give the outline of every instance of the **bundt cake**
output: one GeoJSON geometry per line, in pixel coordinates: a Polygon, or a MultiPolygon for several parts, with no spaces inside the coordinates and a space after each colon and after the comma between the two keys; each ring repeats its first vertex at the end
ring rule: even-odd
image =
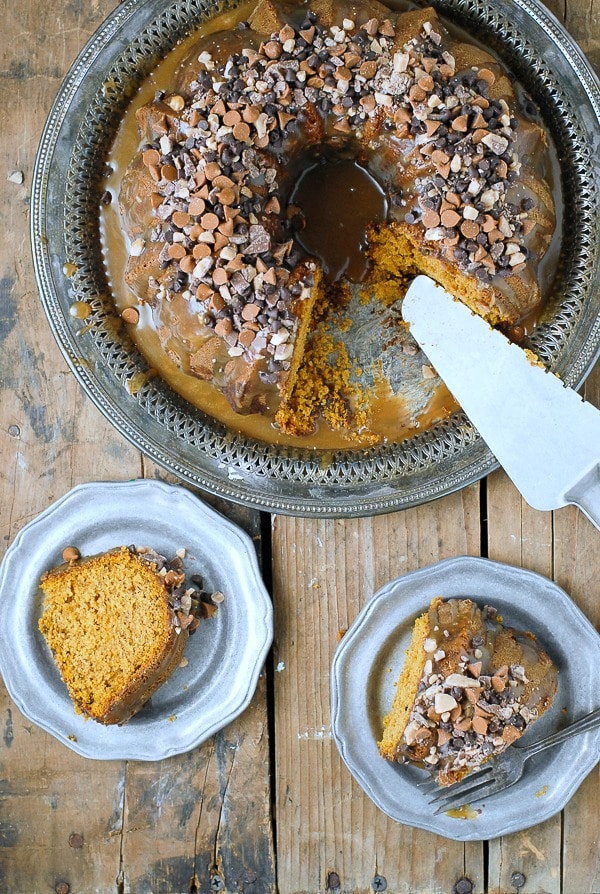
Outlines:
{"type": "Polygon", "coordinates": [[[431,771],[440,785],[448,785],[457,781],[517,740],[551,706],[557,684],[557,670],[532,633],[523,633],[503,626],[495,610],[487,607],[482,610],[469,599],[450,599],[435,598],[426,613],[417,618],[391,709],[383,720],[383,735],[379,745],[380,754],[389,761],[414,763],[431,771]]]}
{"type": "Polygon", "coordinates": [[[198,594],[193,587],[186,588],[181,557],[168,561],[150,548],[121,547],[92,557],[80,558],[73,552],[71,560],[45,573],[40,583],[45,599],[39,627],[50,649],[77,712],[104,724],[122,724],[135,715],[180,664],[189,633],[198,625],[198,594]]]}
{"type": "MultiPolygon", "coordinates": [[[[431,8],[395,13],[374,0],[340,4],[318,0],[309,6],[260,0],[250,15],[228,31],[202,35],[180,68],[169,93],[161,91],[137,112],[141,145],[121,181],[119,207],[130,250],[124,278],[135,296],[141,323],[154,327],[166,355],[190,376],[211,382],[239,414],[266,414],[281,431],[304,435],[349,381],[339,372],[345,358],[337,356],[326,374],[315,357],[336,354],[313,344],[314,329],[330,304],[340,305],[346,288],[396,301],[415,272],[426,272],[494,324],[512,327],[540,305],[538,269],[555,229],[554,201],[548,183],[548,148],[544,129],[520,109],[509,75],[491,55],[451,34],[431,8]],[[306,235],[319,208],[318,193],[308,214],[299,185],[307,171],[322,165],[324,179],[340,164],[341,175],[358,179],[346,218],[358,217],[365,178],[376,184],[382,199],[355,250],[364,263],[328,265],[327,249],[306,235]]],[[[339,244],[347,231],[336,229],[328,238],[339,244]]],[[[341,413],[341,424],[352,427],[352,415],[341,413]]]]}

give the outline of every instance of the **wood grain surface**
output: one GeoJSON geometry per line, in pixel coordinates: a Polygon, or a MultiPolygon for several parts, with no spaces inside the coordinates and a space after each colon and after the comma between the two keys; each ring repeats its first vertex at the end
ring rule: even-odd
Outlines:
{"type": "MultiPolygon", "coordinates": [[[[256,513],[205,497],[254,537],[275,607],[275,643],[251,705],[236,721],[191,753],[157,762],[93,761],[80,757],[24,718],[0,685],[0,894],[184,894],[215,891],[288,894],[385,890],[394,894],[598,894],[600,887],[598,834],[599,772],[593,771],[561,814],[526,831],[492,841],[462,844],[393,823],[376,809],[343,766],[330,734],[329,667],[339,639],[373,592],[398,574],[453,555],[484,555],[543,573],[560,584],[598,627],[599,534],[574,508],[539,514],[527,506],[501,471],[482,482],[428,505],[380,517],[351,520],[260,518],[256,513]]],[[[44,121],[63,76],[85,42],[114,7],[114,0],[74,0],[58,5],[25,0],[17,7],[2,0],[0,193],[0,518],[4,551],[24,525],[79,482],[152,477],[175,481],[132,448],[93,406],[69,372],[51,334],[38,299],[29,246],[28,213],[34,158],[44,121]]],[[[600,69],[599,0],[553,1],[550,7],[600,69]]],[[[600,407],[600,370],[598,366],[585,385],[586,397],[600,407]]]]}

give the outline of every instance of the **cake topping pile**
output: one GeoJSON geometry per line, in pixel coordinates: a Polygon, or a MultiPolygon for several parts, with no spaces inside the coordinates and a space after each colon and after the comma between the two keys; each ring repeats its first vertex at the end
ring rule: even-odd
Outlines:
{"type": "Polygon", "coordinates": [[[473,273],[482,284],[490,283],[493,275],[504,276],[522,271],[528,256],[523,240],[536,225],[528,216],[534,205],[532,197],[523,198],[519,207],[507,201],[506,195],[511,183],[518,179],[521,167],[514,145],[516,122],[505,99],[490,99],[490,89],[497,79],[492,70],[483,67],[456,74],[454,57],[442,47],[440,36],[425,23],[423,41],[411,40],[400,64],[409,77],[407,100],[394,117],[400,135],[414,139],[427,173],[419,179],[420,195],[417,205],[406,214],[406,223],[422,223],[425,241],[434,243],[463,270],[473,273]]]}
{"type": "Polygon", "coordinates": [[[440,664],[446,656],[442,634],[440,639],[426,638],[424,647],[427,657],[415,700],[404,734],[405,744],[410,747],[419,744],[429,749],[423,760],[431,769],[443,767],[444,774],[465,769],[472,770],[493,755],[499,753],[521,736],[526,728],[538,715],[536,708],[525,704],[522,698],[524,686],[528,682],[524,667],[518,664],[500,666],[491,673],[484,673],[486,662],[486,638],[482,635],[473,636],[469,652],[460,656],[457,671],[446,676],[440,672],[440,664]]]}
{"type": "Polygon", "coordinates": [[[215,611],[218,598],[221,594],[209,594],[205,589],[201,578],[196,575],[192,576],[190,586],[186,581],[183,564],[184,551],[180,550],[172,559],[167,559],[152,548],[129,546],[129,550],[151,566],[155,572],[161,577],[168,592],[169,605],[172,611],[173,625],[176,631],[187,630],[190,635],[197,629],[203,617],[207,617],[215,611]]]}
{"type": "MultiPolygon", "coordinates": [[[[376,140],[383,126],[383,136],[407,141],[410,169],[417,178],[418,204],[407,213],[406,222],[422,227],[426,243],[487,283],[493,274],[520,270],[528,255],[521,238],[532,228],[525,202],[519,209],[506,202],[507,187],[520,170],[513,144],[514,121],[505,102],[488,98],[495,76],[488,68],[456,74],[454,60],[429,22],[419,36],[398,49],[393,22],[373,18],[359,27],[347,18],[340,27],[323,28],[311,12],[297,28],[287,23],[256,49],[246,48],[219,63],[207,52],[201,53],[191,104],[178,95],[157,95],[154,140],[143,148],[143,162],[156,184],[152,202],[158,220],[151,241],[164,242],[159,265],[173,275],[156,288],[159,299],[174,291],[197,303],[200,321],[226,342],[230,356],[267,359],[263,379],[276,382],[279,370],[289,368],[298,321],[293,305],[310,295],[315,267],[311,261],[303,263],[293,237],[297,209],[283,207],[282,181],[289,139],[302,133],[305,143],[326,119],[331,136],[376,140]]],[[[145,241],[137,238],[130,247],[133,255],[144,253],[145,241]]]]}

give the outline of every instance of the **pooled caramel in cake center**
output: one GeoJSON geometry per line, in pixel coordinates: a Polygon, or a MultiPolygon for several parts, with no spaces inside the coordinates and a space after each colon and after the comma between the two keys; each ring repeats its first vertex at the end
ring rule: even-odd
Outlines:
{"type": "Polygon", "coordinates": [[[302,172],[292,192],[291,201],[302,213],[301,225],[295,236],[304,250],[321,261],[326,279],[335,283],[344,277],[351,282],[363,282],[370,267],[367,253],[367,227],[384,222],[387,216],[388,204],[384,191],[370,173],[353,158],[329,157],[325,155],[317,159],[302,172]]]}

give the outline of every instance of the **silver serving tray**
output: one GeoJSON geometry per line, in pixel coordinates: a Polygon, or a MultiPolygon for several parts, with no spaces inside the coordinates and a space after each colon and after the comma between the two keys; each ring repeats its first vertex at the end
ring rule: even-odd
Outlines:
{"type": "Polygon", "coordinates": [[[70,491],[22,529],[9,548],[0,567],[0,670],[11,698],[24,715],[77,753],[92,759],[158,760],[192,749],[234,720],[250,704],[273,637],[272,604],[260,576],[254,544],[247,534],[184,489],[149,479],[118,483],[100,482],[81,485],[70,491]],[[203,620],[185,645],[186,666],[177,668],[139,713],[123,726],[104,726],[77,714],[38,626],[43,606],[43,595],[38,585],[41,574],[62,562],[62,549],[73,544],[84,555],[92,555],[118,546],[131,544],[151,547],[168,557],[185,548],[184,569],[188,577],[199,573],[208,592],[221,591],[225,597],[213,617],[203,620]]]}
{"type": "Polygon", "coordinates": [[[425,611],[433,597],[470,597],[481,606],[488,604],[497,609],[508,626],[533,632],[559,668],[558,687],[552,707],[523,735],[523,744],[543,737],[600,706],[600,636],[566,593],[553,582],[533,572],[479,558],[458,557],[412,572],[388,583],[367,603],[341,641],[331,666],[332,734],[347,768],[378,808],[396,821],[458,840],[484,840],[519,831],[546,820],[562,809],[600,758],[600,730],[581,735],[531,758],[520,781],[509,789],[472,806],[472,818],[435,815],[417,784],[430,778],[426,772],[410,766],[390,763],[381,757],[376,744],[382,735],[382,718],[390,710],[415,618],[425,611]]]}
{"type": "MultiPolygon", "coordinates": [[[[159,378],[150,378],[133,396],[127,388],[147,367],[142,357],[115,325],[115,312],[102,262],[99,235],[99,196],[105,161],[121,117],[137,87],[177,41],[219,8],[212,0],[124,0],[107,19],[79,55],[60,88],[43,132],[34,173],[31,215],[33,258],[40,295],[50,326],[73,373],[96,406],[129,441],[161,465],[191,484],[254,508],[288,514],[323,516],[363,516],[404,508],[448,494],[478,480],[497,466],[496,460],[464,414],[459,413],[410,440],[362,450],[320,451],[274,447],[239,435],[192,407],[159,378]],[[92,312],[85,321],[74,319],[68,310],[75,301],[87,301],[92,312]],[[77,270],[70,280],[62,271],[67,259],[77,270]]],[[[578,387],[593,366],[600,344],[599,248],[600,244],[600,84],[580,50],[553,16],[534,0],[433,0],[444,16],[469,30],[501,55],[541,110],[561,158],[563,201],[568,214],[557,278],[546,318],[531,338],[531,347],[569,386],[578,387]]]]}

